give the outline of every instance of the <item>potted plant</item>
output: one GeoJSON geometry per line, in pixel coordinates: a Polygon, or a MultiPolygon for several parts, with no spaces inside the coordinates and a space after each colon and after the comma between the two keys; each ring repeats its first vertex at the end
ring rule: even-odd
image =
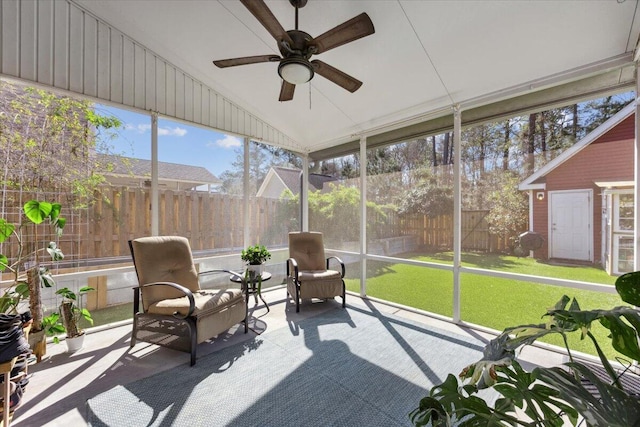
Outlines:
{"type": "Polygon", "coordinates": [[[261,275],[263,271],[263,264],[271,258],[271,254],[264,245],[255,245],[248,247],[241,252],[241,259],[246,262],[247,266],[246,270],[248,274],[253,274],[257,276],[261,275]]]}
{"type": "Polygon", "coordinates": [[[640,306],[640,271],[621,275],[616,281],[615,288],[622,300],[630,305],[609,309],[581,310],[577,301],[565,296],[544,315],[548,318],[547,323],[517,326],[506,329],[486,346],[481,359],[463,369],[459,375],[460,381],[451,373],[442,384],[434,386],[428,395],[420,400],[419,407],[410,413],[411,420],[417,426],[483,425],[502,426],[561,426],[568,422],[575,426],[581,418],[590,426],[640,426],[640,397],[635,389],[640,385],[640,378],[630,366],[640,361],[640,312],[636,307],[640,306]],[[550,334],[558,334],[562,337],[570,361],[558,367],[536,367],[529,372],[518,363],[516,356],[519,347],[532,344],[539,338],[550,334]],[[596,321],[609,330],[612,346],[620,355],[617,360],[631,360],[625,370],[614,369],[591,330],[592,323],[596,321]],[[581,339],[590,339],[599,357],[599,364],[577,360],[573,356],[566,337],[571,333],[581,333],[581,339]],[[479,392],[484,389],[493,389],[499,396],[491,395],[493,404],[488,403],[479,392]]]}
{"type": "Polygon", "coordinates": [[[12,284],[5,289],[0,300],[0,312],[16,315],[21,306],[22,301],[28,297],[30,310],[33,320],[29,337],[29,341],[34,353],[39,361],[46,351],[45,334],[43,328],[43,309],[41,299],[41,288],[54,286],[55,282],[47,267],[40,264],[41,253],[47,252],[51,261],[58,261],[63,259],[64,255],[54,242],[50,240],[46,247],[41,246],[41,242],[47,237],[61,236],[66,220],[60,216],[61,208],[60,204],[34,200],[29,200],[23,207],[24,219],[17,225],[10,223],[4,219],[0,219],[0,243],[10,243],[11,237],[15,239],[15,254],[10,262],[6,255],[0,253],[0,272],[10,272],[12,279],[12,284]],[[52,229],[52,235],[39,237],[37,226],[45,221],[49,222],[52,229]],[[24,228],[29,225],[33,226],[33,233],[27,235],[24,228]],[[27,236],[34,236],[31,240],[27,236]]]}
{"type": "Polygon", "coordinates": [[[58,312],[53,313],[44,319],[43,324],[48,335],[53,336],[54,343],[59,343],[58,334],[65,332],[66,336],[65,340],[69,352],[73,352],[79,350],[83,345],[85,333],[80,324],[82,318],[92,326],[93,320],[89,310],[83,307],[82,300],[82,296],[87,293],[94,290],[94,288],[86,286],[79,289],[77,293],[74,292],[67,287],[57,290],[56,294],[62,296],[62,300],[58,312]]]}

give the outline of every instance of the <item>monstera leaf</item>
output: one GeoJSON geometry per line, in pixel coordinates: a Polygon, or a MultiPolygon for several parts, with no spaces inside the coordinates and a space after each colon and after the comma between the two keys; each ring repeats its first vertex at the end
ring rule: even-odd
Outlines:
{"type": "Polygon", "coordinates": [[[598,390],[599,396],[594,396],[589,390],[585,388],[582,382],[576,380],[573,374],[565,369],[559,367],[547,368],[537,368],[533,371],[539,379],[555,389],[559,397],[577,410],[589,426],[614,427],[627,427],[640,425],[640,404],[637,397],[629,394],[617,387],[605,382],[595,375],[589,367],[583,364],[575,362],[566,364],[569,368],[584,378],[598,390]]]}
{"type": "Polygon", "coordinates": [[[554,388],[541,382],[535,372],[529,373],[522,368],[516,360],[509,366],[496,366],[494,374],[496,378],[493,388],[503,396],[495,401],[492,407],[485,400],[475,394],[478,390],[473,384],[460,385],[455,376],[449,374],[445,382],[432,388],[430,395],[421,400],[418,408],[409,414],[415,426],[450,426],[473,427],[524,425],[551,427],[560,427],[564,425],[565,419],[576,425],[578,418],[578,412],[568,404],[554,388]],[[526,414],[530,420],[523,419],[517,412],[526,414]]]}
{"type": "Polygon", "coordinates": [[[53,204],[46,202],[42,202],[34,200],[30,200],[23,206],[26,217],[35,224],[39,224],[43,222],[46,218],[50,217],[53,209],[53,204]]]}
{"type": "Polygon", "coordinates": [[[60,248],[59,247],[58,248],[56,243],[52,241],[47,248],[47,251],[51,257],[52,261],[59,261],[64,259],[64,255],[60,248]]]}
{"type": "Polygon", "coordinates": [[[615,285],[616,289],[622,300],[637,307],[640,307],[640,271],[636,271],[634,272],[627,273],[617,278],[615,285]]]}
{"type": "MultiPolygon", "coordinates": [[[[481,359],[463,369],[460,382],[451,374],[445,382],[432,388],[429,395],[421,400],[419,406],[409,414],[414,425],[453,426],[510,426],[514,425],[559,427],[568,422],[575,426],[581,417],[589,426],[618,427],[627,426],[640,427],[640,399],[630,390],[625,390],[619,374],[611,365],[591,330],[593,322],[598,322],[609,330],[612,347],[623,355],[640,363],[640,311],[635,307],[640,306],[640,271],[619,276],[615,287],[623,301],[634,306],[621,306],[611,309],[581,310],[577,300],[564,296],[544,315],[547,319],[546,324],[531,324],[507,328],[501,334],[486,345],[481,359]],[[515,359],[520,347],[530,345],[543,336],[555,333],[562,334],[571,361],[563,366],[550,368],[538,367],[527,373],[515,359]],[[590,338],[602,364],[597,370],[604,368],[609,377],[606,381],[595,374],[592,367],[574,361],[566,337],[570,333],[580,333],[582,338],[590,338]],[[492,390],[500,395],[491,406],[476,394],[483,389],[492,390]],[[584,380],[597,389],[597,397],[583,385],[584,380]]],[[[640,377],[628,371],[625,375],[633,375],[639,383],[640,377]]]]}
{"type": "Polygon", "coordinates": [[[15,227],[13,224],[9,223],[4,219],[0,219],[0,243],[1,243],[5,241],[11,236],[15,229],[15,227]]]}

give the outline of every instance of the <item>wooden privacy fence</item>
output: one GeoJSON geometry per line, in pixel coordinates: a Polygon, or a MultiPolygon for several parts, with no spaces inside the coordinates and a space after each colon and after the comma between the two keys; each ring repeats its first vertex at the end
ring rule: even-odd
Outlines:
{"type": "MultiPolygon", "coordinates": [[[[159,206],[159,234],[164,235],[180,235],[189,238],[193,250],[209,250],[239,248],[244,246],[244,231],[243,218],[244,204],[241,196],[202,192],[161,190],[158,198],[159,206]]],[[[90,258],[95,258],[128,255],[129,251],[127,241],[133,238],[151,235],[150,195],[148,190],[141,188],[108,189],[107,198],[99,199],[89,213],[89,235],[87,252],[90,258]]],[[[282,245],[287,244],[287,236],[290,226],[297,226],[286,222],[278,212],[288,208],[286,202],[275,199],[253,198],[249,204],[250,222],[250,239],[251,244],[282,245]]]]}
{"type": "MultiPolygon", "coordinates": [[[[392,211],[387,211],[385,220],[379,220],[381,230],[379,234],[384,237],[406,235],[415,236],[418,240],[417,244],[422,247],[441,250],[453,250],[453,215],[444,215],[431,218],[425,215],[406,215],[402,216],[392,211]]],[[[508,238],[502,238],[490,232],[486,217],[489,212],[488,210],[463,210],[461,214],[462,244],[462,250],[470,251],[501,252],[509,250],[511,243],[508,238]]]]}
{"type": "MultiPolygon", "coordinates": [[[[109,262],[108,258],[129,257],[128,239],[151,235],[150,195],[148,188],[108,188],[102,189],[102,197],[97,197],[94,205],[90,209],[71,210],[64,200],[62,216],[67,217],[67,225],[58,243],[65,254],[65,264],[77,260],[96,260],[100,263],[109,262]]],[[[190,239],[193,250],[220,251],[238,251],[244,246],[243,199],[239,196],[202,192],[161,190],[159,194],[159,231],[161,235],[181,235],[190,239]]],[[[386,239],[412,235],[418,247],[451,251],[453,242],[453,225],[452,216],[427,217],[423,215],[400,216],[390,209],[378,217],[374,210],[368,210],[368,236],[373,239],[386,239]]],[[[251,198],[249,205],[250,222],[249,239],[251,244],[263,244],[267,246],[286,246],[288,242],[287,232],[299,229],[299,208],[286,201],[263,198],[251,198]]],[[[500,252],[509,248],[509,241],[491,234],[485,218],[488,212],[484,210],[462,211],[462,250],[500,252]]],[[[7,207],[3,217],[14,223],[19,220],[19,205],[7,199],[7,207]]],[[[0,245],[0,252],[12,259],[18,249],[12,240],[0,245]]],[[[349,227],[355,218],[342,220],[334,232],[340,233],[341,242],[346,238],[345,227],[349,227]]],[[[40,224],[38,234],[42,241],[49,239],[47,226],[40,224]]],[[[34,235],[33,225],[29,224],[25,232],[34,235]]],[[[56,195],[48,195],[47,200],[57,200],[56,195]]],[[[23,195],[20,200],[28,200],[29,196],[23,195]]]]}
{"type": "MultiPolygon", "coordinates": [[[[193,250],[220,250],[239,249],[244,246],[243,229],[243,216],[244,204],[241,196],[199,192],[166,190],[159,193],[159,231],[161,235],[181,235],[190,239],[193,250]]],[[[88,213],[87,237],[79,240],[80,245],[87,245],[79,252],[87,255],[85,259],[125,256],[129,256],[128,239],[151,235],[150,196],[148,190],[141,188],[110,188],[105,199],[99,199],[88,213]]],[[[371,235],[375,238],[387,238],[401,236],[415,236],[420,247],[442,250],[451,250],[453,246],[453,219],[451,215],[432,218],[422,215],[401,216],[392,211],[388,211],[385,218],[368,217],[369,226],[376,231],[371,235]]],[[[287,232],[299,229],[298,212],[286,201],[264,198],[252,198],[249,203],[250,217],[250,243],[271,246],[287,246],[287,232]]],[[[471,251],[502,252],[511,248],[509,240],[490,233],[486,217],[488,210],[469,210],[462,212],[462,249],[471,251]]]]}

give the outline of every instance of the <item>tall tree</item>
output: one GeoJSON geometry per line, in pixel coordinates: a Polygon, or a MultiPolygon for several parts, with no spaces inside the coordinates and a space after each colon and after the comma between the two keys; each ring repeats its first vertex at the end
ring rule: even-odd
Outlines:
{"type": "Polygon", "coordinates": [[[585,114],[585,120],[587,121],[584,126],[587,133],[590,132],[610,118],[627,105],[630,100],[625,96],[615,96],[611,95],[606,97],[591,101],[586,104],[587,109],[591,111],[585,114]]]}
{"type": "Polygon", "coordinates": [[[83,206],[94,201],[94,192],[104,180],[103,173],[107,168],[95,154],[97,147],[105,151],[105,147],[98,147],[100,141],[95,134],[119,128],[122,124],[117,118],[96,113],[92,103],[58,95],[39,89],[24,87],[0,81],[0,161],[2,190],[17,190],[44,192],[58,192],[66,197],[65,205],[72,207],[83,206]]]}
{"type": "MultiPolygon", "coordinates": [[[[250,194],[255,194],[262,183],[269,169],[273,166],[291,166],[287,163],[289,159],[288,156],[274,155],[279,151],[275,151],[269,146],[262,143],[251,141],[249,145],[249,190],[250,194]]],[[[232,168],[223,172],[219,177],[223,183],[221,191],[228,194],[243,194],[244,152],[243,147],[235,150],[236,156],[235,160],[231,164],[232,168]]]]}

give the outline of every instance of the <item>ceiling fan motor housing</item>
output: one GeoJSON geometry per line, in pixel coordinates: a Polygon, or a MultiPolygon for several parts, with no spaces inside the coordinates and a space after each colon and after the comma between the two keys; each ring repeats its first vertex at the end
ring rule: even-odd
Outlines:
{"type": "Polygon", "coordinates": [[[308,60],[313,55],[313,49],[308,49],[307,42],[313,39],[308,33],[298,30],[289,30],[287,32],[293,43],[291,47],[288,42],[282,41],[278,45],[283,58],[278,67],[278,73],[282,79],[292,84],[302,84],[311,80],[314,75],[313,67],[308,60]]]}
{"type": "Polygon", "coordinates": [[[290,4],[296,8],[300,8],[304,7],[307,3],[308,0],[289,0],[290,4]]]}
{"type": "Polygon", "coordinates": [[[286,41],[280,41],[279,46],[278,45],[281,55],[285,58],[294,55],[308,59],[315,53],[315,46],[308,46],[307,43],[313,39],[308,33],[298,30],[290,30],[286,32],[294,43],[291,47],[286,41]]]}

